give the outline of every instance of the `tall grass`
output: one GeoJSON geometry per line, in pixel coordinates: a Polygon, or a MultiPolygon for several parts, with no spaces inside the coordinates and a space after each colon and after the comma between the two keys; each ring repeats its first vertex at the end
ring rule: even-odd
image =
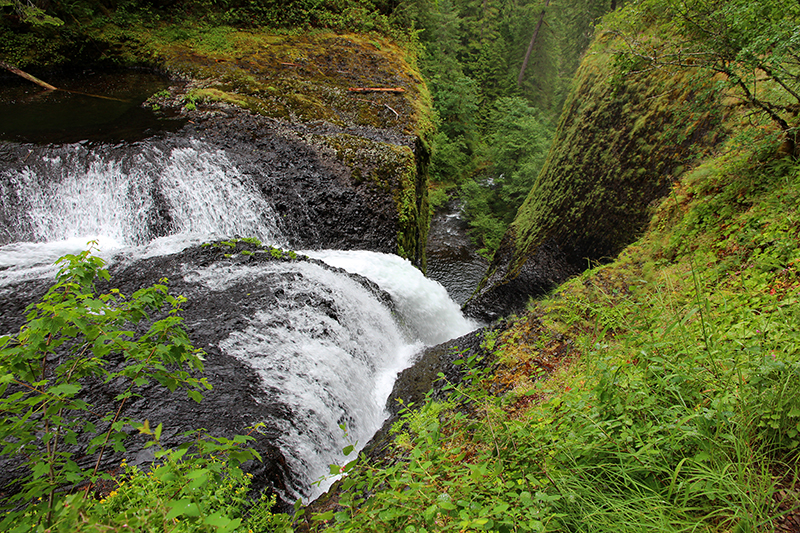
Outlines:
{"type": "Polygon", "coordinates": [[[484,371],[469,367],[480,384],[457,387],[449,402],[406,413],[391,466],[351,472],[340,512],[321,517],[332,521],[335,530],[392,531],[610,531],[751,532],[772,530],[796,505],[792,486],[798,475],[797,453],[800,435],[800,166],[790,161],[763,162],[748,155],[715,160],[689,174],[657,212],[650,232],[612,264],[593,270],[559,288],[552,296],[538,302],[484,347],[495,353],[496,366],[484,371]],[[536,380],[544,368],[552,372],[548,379],[536,380]],[[780,512],[779,499],[788,496],[780,512]]]}

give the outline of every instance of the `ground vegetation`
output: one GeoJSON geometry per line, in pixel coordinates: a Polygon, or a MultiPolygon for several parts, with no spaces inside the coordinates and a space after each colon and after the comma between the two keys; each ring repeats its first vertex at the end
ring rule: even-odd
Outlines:
{"type": "Polygon", "coordinates": [[[798,522],[798,447],[800,443],[800,401],[797,338],[800,287],[798,221],[800,166],[793,158],[774,156],[781,142],[778,136],[747,133],[727,143],[720,153],[687,171],[656,209],[645,236],[625,249],[614,262],[585,271],[510,319],[508,327],[482,341],[491,363],[480,363],[468,351],[460,361],[467,376],[445,401],[430,399],[418,408],[407,409],[396,425],[394,447],[386,464],[344,465],[350,470],[337,506],[315,517],[331,531],[794,531],[798,522]]]}

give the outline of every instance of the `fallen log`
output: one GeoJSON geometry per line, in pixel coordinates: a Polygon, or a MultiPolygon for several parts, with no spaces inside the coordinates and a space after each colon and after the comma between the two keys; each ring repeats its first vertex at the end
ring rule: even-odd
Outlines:
{"type": "Polygon", "coordinates": [[[59,91],[91,97],[123,102],[131,102],[129,100],[106,96],[80,92],[65,89],[61,89],[39,79],[23,71],[12,65],[0,60],[0,67],[4,68],[9,71],[50,91],[59,91]]]}
{"type": "Polygon", "coordinates": [[[39,85],[48,90],[58,90],[58,88],[47,83],[19,69],[14,66],[0,60],[0,67],[4,68],[15,74],[16,74],[30,81],[39,85]]]}
{"type": "Polygon", "coordinates": [[[401,93],[405,92],[405,89],[401,87],[391,88],[364,87],[363,87],[352,87],[347,90],[353,92],[382,92],[397,93],[401,93]]]}

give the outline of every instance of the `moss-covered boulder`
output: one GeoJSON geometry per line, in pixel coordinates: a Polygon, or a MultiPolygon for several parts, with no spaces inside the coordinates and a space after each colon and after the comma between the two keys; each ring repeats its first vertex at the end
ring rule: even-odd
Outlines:
{"type": "Polygon", "coordinates": [[[692,70],[685,70],[678,76],[665,71],[633,72],[614,59],[612,38],[597,40],[583,61],[564,109],[550,153],[535,184],[505,235],[479,288],[465,306],[467,313],[488,319],[520,310],[532,296],[540,295],[594,263],[610,260],[643,231],[649,218],[651,203],[668,193],[670,184],[693,155],[716,143],[721,131],[723,108],[718,104],[714,81],[692,70]]]}

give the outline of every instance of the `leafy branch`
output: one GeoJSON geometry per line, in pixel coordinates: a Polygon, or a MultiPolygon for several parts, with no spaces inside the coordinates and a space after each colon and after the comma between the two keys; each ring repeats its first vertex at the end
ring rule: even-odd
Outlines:
{"type": "Polygon", "coordinates": [[[196,402],[202,399],[202,390],[211,388],[206,379],[193,376],[203,369],[202,352],[193,347],[182,327],[181,305],[186,299],[169,294],[165,282],[141,289],[128,298],[115,289],[97,295],[95,281],[109,278],[103,260],[92,255],[89,249],[77,255],[68,255],[56,261],[60,268],[55,283],[39,301],[27,307],[26,323],[17,335],[0,337],[0,443],[0,455],[22,459],[26,473],[21,478],[19,487],[4,487],[8,496],[2,505],[10,511],[0,523],[0,528],[5,528],[25,517],[33,517],[46,528],[55,518],[54,511],[63,499],[63,492],[85,485],[84,498],[94,482],[108,474],[98,475],[104,453],[111,443],[115,451],[124,451],[125,428],[134,422],[123,415],[126,401],[152,380],[172,391],[183,387],[196,402]],[[121,387],[123,391],[115,397],[116,407],[103,414],[86,401],[82,393],[86,385],[99,382],[121,387]],[[73,457],[74,450],[84,445],[88,439],[87,453],[96,455],[92,469],[82,470],[73,457]]]}

